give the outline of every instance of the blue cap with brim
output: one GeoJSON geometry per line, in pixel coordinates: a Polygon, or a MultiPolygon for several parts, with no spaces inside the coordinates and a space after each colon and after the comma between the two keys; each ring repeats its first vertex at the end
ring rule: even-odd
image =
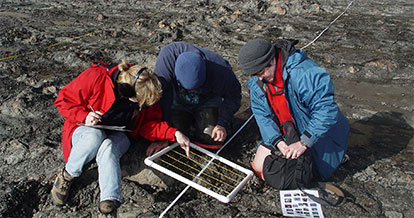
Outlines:
{"type": "Polygon", "coordinates": [[[178,84],[184,88],[188,90],[196,89],[200,87],[205,81],[206,75],[206,68],[205,63],[203,59],[200,54],[193,52],[185,52],[180,54],[177,59],[175,65],[175,73],[178,84]]]}

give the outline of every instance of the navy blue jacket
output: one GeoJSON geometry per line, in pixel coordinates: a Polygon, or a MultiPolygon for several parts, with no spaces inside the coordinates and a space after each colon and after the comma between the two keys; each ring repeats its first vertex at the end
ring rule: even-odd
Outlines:
{"type": "Polygon", "coordinates": [[[228,129],[234,113],[239,109],[241,101],[241,86],[230,65],[227,61],[218,54],[210,50],[192,45],[185,42],[174,42],[162,48],[157,58],[155,73],[161,82],[163,89],[163,95],[160,101],[162,107],[163,119],[170,122],[171,120],[170,109],[173,102],[174,92],[178,85],[176,79],[174,71],[175,69],[175,62],[180,54],[186,52],[195,52],[200,54],[204,59],[206,66],[206,82],[201,86],[202,93],[208,96],[221,96],[223,101],[219,109],[218,125],[222,126],[228,129]]]}

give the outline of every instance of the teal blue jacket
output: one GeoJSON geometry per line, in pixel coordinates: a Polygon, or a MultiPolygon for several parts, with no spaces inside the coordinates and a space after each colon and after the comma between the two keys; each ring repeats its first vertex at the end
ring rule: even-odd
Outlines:
{"type": "MultiPolygon", "coordinates": [[[[289,56],[283,69],[283,77],[285,89],[285,95],[288,102],[292,117],[297,127],[302,141],[307,143],[315,165],[322,179],[326,179],[330,177],[340,164],[347,148],[347,141],[349,130],[349,125],[348,121],[340,111],[334,100],[334,87],[328,73],[307,57],[303,50],[297,50],[293,48],[289,56]]],[[[263,143],[276,149],[277,142],[284,139],[277,124],[277,119],[266,97],[263,83],[257,77],[253,76],[249,81],[247,85],[250,90],[251,106],[262,137],[263,143]]]]}

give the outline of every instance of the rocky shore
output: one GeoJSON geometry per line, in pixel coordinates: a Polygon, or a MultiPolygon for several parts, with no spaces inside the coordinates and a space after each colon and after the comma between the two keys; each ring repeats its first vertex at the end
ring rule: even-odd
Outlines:
{"type": "MultiPolygon", "coordinates": [[[[52,104],[59,90],[95,61],[118,62],[123,59],[153,67],[158,53],[163,46],[174,41],[185,41],[216,51],[229,61],[243,86],[243,103],[234,120],[234,130],[238,129],[250,115],[248,89],[244,86],[249,78],[241,72],[237,62],[237,51],[247,40],[260,37],[273,41],[283,38],[294,38],[300,41],[298,49],[308,44],[340,14],[344,11],[350,1],[342,0],[249,0],[245,1],[229,0],[136,1],[36,0],[0,0],[0,7],[0,136],[0,217],[96,217],[99,192],[95,162],[91,163],[74,185],[67,206],[55,207],[48,196],[57,171],[64,166],[60,142],[63,119],[52,104]]],[[[329,181],[345,190],[346,198],[339,207],[322,207],[326,217],[414,217],[414,140],[414,45],[413,2],[400,0],[353,1],[349,9],[315,42],[305,49],[308,55],[329,72],[334,82],[337,103],[350,122],[351,128],[348,153],[351,160],[340,168],[329,181]]],[[[143,166],[145,145],[149,142],[141,141],[136,143],[122,159],[123,178],[122,182],[123,204],[119,211],[119,217],[158,217],[186,186],[143,166]]],[[[230,203],[226,204],[191,188],[166,215],[169,217],[282,217],[278,191],[266,186],[255,176],[236,196],[230,203]]],[[[260,135],[253,119],[219,155],[249,169],[260,135]]]]}

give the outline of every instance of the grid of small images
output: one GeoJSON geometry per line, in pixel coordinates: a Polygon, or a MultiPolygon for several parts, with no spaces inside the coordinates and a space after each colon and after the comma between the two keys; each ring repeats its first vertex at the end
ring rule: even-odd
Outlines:
{"type": "MultiPolygon", "coordinates": [[[[321,205],[315,202],[300,190],[281,190],[280,192],[281,206],[284,217],[285,216],[315,218],[324,218],[322,210],[321,205]]],[[[318,190],[306,190],[304,191],[318,197],[318,190]]]]}

